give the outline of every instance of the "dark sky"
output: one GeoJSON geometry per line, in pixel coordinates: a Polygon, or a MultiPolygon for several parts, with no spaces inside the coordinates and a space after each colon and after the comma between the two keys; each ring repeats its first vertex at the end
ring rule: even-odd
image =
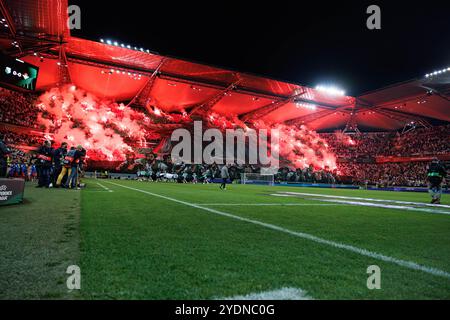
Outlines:
{"type": "Polygon", "coordinates": [[[428,72],[450,66],[450,2],[432,0],[419,2],[394,0],[388,1],[300,1],[228,1],[212,0],[207,2],[193,1],[158,1],[129,1],[69,0],[71,4],[80,5],[82,13],[82,30],[72,33],[77,36],[98,41],[101,37],[152,50],[163,54],[311,86],[321,83],[330,83],[340,86],[351,95],[356,95],[394,83],[424,76],[428,72]],[[368,30],[366,26],[366,8],[372,4],[380,5],[382,15],[382,30],[368,30]]]}

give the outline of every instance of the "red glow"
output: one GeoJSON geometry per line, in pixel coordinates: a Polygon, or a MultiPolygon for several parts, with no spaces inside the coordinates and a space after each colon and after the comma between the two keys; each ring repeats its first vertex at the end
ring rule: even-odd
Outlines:
{"type": "Polygon", "coordinates": [[[132,146],[124,140],[133,141],[138,145],[144,146],[148,129],[144,124],[146,119],[145,115],[120,104],[100,100],[95,96],[73,86],[67,86],[60,89],[55,88],[43,94],[39,99],[39,107],[41,111],[38,115],[38,122],[45,128],[46,132],[52,134],[54,140],[58,143],[66,141],[73,145],[82,144],[88,151],[88,157],[94,160],[107,160],[111,161],[124,160],[126,153],[133,150],[132,146]]]}
{"type": "Polygon", "coordinates": [[[312,165],[316,169],[328,169],[333,170],[337,168],[336,163],[336,157],[328,148],[325,141],[314,131],[310,130],[305,126],[298,128],[294,126],[289,126],[282,124],[277,124],[270,127],[279,130],[280,134],[279,141],[280,139],[279,153],[281,159],[287,162],[290,167],[297,168],[306,168],[312,165]]]}
{"type": "Polygon", "coordinates": [[[338,141],[345,145],[350,146],[355,146],[356,144],[356,142],[349,136],[340,131],[336,131],[335,134],[337,141],[338,141]]]}
{"type": "MultiPolygon", "coordinates": [[[[152,114],[157,117],[148,117],[143,113],[130,108],[124,105],[101,99],[72,85],[61,88],[55,88],[43,94],[39,99],[38,106],[41,111],[38,116],[38,121],[45,129],[47,134],[52,134],[53,139],[58,143],[66,141],[73,145],[82,144],[88,151],[88,157],[92,160],[122,161],[126,159],[126,154],[133,153],[136,148],[145,146],[146,138],[161,139],[162,135],[155,124],[164,119],[164,123],[180,124],[184,127],[190,127],[193,121],[184,109],[181,113],[167,113],[154,106],[152,114]]],[[[284,164],[294,168],[303,168],[312,166],[318,169],[328,168],[332,170],[336,168],[336,159],[325,142],[318,134],[304,126],[299,127],[282,124],[267,124],[263,121],[257,121],[249,126],[240,120],[237,115],[226,115],[210,112],[202,116],[208,127],[217,128],[224,130],[241,128],[247,131],[251,128],[258,130],[266,129],[269,133],[271,129],[279,129],[279,138],[280,144],[277,148],[281,159],[284,164]]]]}

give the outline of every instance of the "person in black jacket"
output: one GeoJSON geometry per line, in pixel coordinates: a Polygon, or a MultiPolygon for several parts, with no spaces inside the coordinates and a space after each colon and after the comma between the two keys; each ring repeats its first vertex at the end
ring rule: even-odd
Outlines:
{"type": "Polygon", "coordinates": [[[446,175],[446,169],[444,165],[435,157],[429,166],[428,165],[427,175],[429,186],[429,192],[432,198],[431,204],[440,204],[442,192],[442,183],[446,175]]]}
{"type": "Polygon", "coordinates": [[[76,189],[80,189],[77,185],[78,181],[78,172],[80,161],[82,157],[83,153],[82,152],[83,148],[79,144],[72,155],[70,151],[67,155],[72,157],[70,165],[69,176],[65,185],[67,188],[76,189]]]}
{"type": "Polygon", "coordinates": [[[44,187],[48,188],[51,182],[50,177],[52,167],[54,150],[52,149],[50,141],[45,141],[43,145],[37,150],[37,157],[36,155],[37,161],[38,174],[39,178],[37,188],[41,188],[44,187]]]}
{"type": "Polygon", "coordinates": [[[83,174],[85,167],[85,163],[87,154],[87,150],[86,149],[82,147],[80,153],[80,159],[78,167],[78,168],[77,187],[81,187],[81,178],[83,175],[83,174]]]}
{"type": "Polygon", "coordinates": [[[3,137],[4,136],[0,135],[0,178],[2,178],[6,177],[7,167],[7,158],[10,151],[6,145],[3,141],[3,137]]]}

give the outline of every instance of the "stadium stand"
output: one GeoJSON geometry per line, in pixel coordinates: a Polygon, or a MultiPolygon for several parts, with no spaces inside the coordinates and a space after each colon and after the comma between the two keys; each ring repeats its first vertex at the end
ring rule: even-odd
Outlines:
{"type": "MultiPolygon", "coordinates": [[[[275,181],[296,183],[301,182],[334,184],[335,183],[349,183],[361,185],[367,184],[381,186],[400,186],[417,187],[426,185],[426,161],[417,161],[414,157],[450,155],[450,125],[444,125],[427,128],[418,128],[403,134],[399,132],[363,133],[348,135],[344,134],[340,131],[333,133],[326,133],[320,134],[338,159],[338,169],[333,171],[311,167],[303,169],[298,169],[286,167],[281,168],[275,177],[275,181]],[[396,157],[406,159],[401,162],[397,161],[390,161],[388,157],[396,157]],[[377,159],[387,158],[386,163],[377,163],[377,159]]],[[[0,131],[6,144],[13,148],[14,152],[11,158],[11,163],[26,163],[31,166],[31,157],[26,154],[30,151],[37,148],[45,139],[44,134],[38,130],[39,126],[36,120],[37,109],[35,101],[35,97],[4,89],[0,89],[0,131]]],[[[219,167],[202,165],[197,166],[181,165],[175,166],[167,160],[152,158],[150,162],[142,161],[137,161],[130,171],[125,165],[120,168],[116,162],[111,169],[118,171],[133,173],[148,171],[153,179],[159,179],[163,173],[176,174],[179,182],[205,182],[208,178],[212,179],[221,177],[219,167]]],[[[248,166],[233,166],[230,171],[233,179],[240,179],[240,173],[257,173],[259,168],[248,166]]],[[[107,167],[105,163],[96,165],[95,170],[107,167]]]]}
{"type": "MultiPolygon", "coordinates": [[[[188,61],[142,49],[137,50],[111,39],[87,40],[73,36],[66,22],[59,18],[67,12],[68,1],[6,0],[4,9],[15,23],[15,32],[24,36],[19,45],[9,40],[11,35],[5,31],[1,48],[11,57],[17,57],[39,69],[35,93],[40,94],[58,91],[65,87],[84,90],[77,95],[90,95],[114,102],[116,121],[111,123],[96,119],[89,132],[91,138],[98,129],[103,130],[103,140],[108,140],[105,132],[119,128],[121,134],[139,121],[148,123],[155,135],[140,140],[132,135],[116,137],[110,144],[128,147],[145,147],[154,149],[156,154],[166,154],[158,149],[174,128],[181,127],[196,120],[213,118],[212,126],[225,128],[229,124],[243,128],[256,128],[258,123],[264,128],[276,124],[307,137],[311,157],[321,158],[323,149],[316,132],[327,142],[329,152],[337,157],[337,168],[331,171],[324,164],[300,169],[284,164],[276,176],[276,181],[368,184],[379,185],[423,185],[425,165],[436,155],[443,160],[450,160],[449,115],[449,98],[450,68],[354,97],[343,94],[335,94],[301,85],[188,61]],[[126,124],[116,115],[125,110],[115,102],[126,102],[136,113],[128,115],[126,124]]],[[[10,147],[27,152],[34,149],[52,134],[51,127],[59,126],[52,114],[36,103],[36,96],[0,89],[0,129],[10,147]],[[42,122],[53,123],[46,127],[42,122]]],[[[218,168],[207,166],[183,166],[177,168],[163,159],[136,159],[132,157],[123,163],[114,158],[114,149],[96,161],[88,163],[90,168],[137,173],[146,170],[154,174],[165,171],[185,176],[181,181],[196,181],[192,177],[215,176],[218,168]]],[[[231,171],[236,178],[239,173],[258,170],[251,167],[234,167],[231,171]]],[[[64,128],[82,129],[88,124],[69,122],[64,128]]],[[[89,149],[91,141],[79,141],[71,136],[70,145],[81,143],[89,149]]],[[[135,126],[134,133],[140,133],[142,127],[135,126]]],[[[54,103],[48,98],[47,108],[54,103]]],[[[60,141],[66,132],[60,132],[60,141]]]]}

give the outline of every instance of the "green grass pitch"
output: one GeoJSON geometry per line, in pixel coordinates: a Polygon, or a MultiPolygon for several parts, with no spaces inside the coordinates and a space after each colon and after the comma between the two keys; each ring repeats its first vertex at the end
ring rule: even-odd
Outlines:
{"type": "MultiPolygon", "coordinates": [[[[319,189],[240,185],[230,185],[226,191],[220,191],[218,185],[194,185],[111,180],[86,180],[88,187],[81,191],[27,189],[25,205],[0,209],[0,298],[137,299],[216,299],[289,288],[302,289],[312,299],[450,299],[450,208],[442,208],[436,213],[325,202],[326,198],[307,196],[278,197],[272,194],[294,192],[429,203],[429,195],[420,193],[402,193],[354,190],[319,189]],[[70,263],[80,265],[82,278],[80,292],[69,292],[65,287],[65,270],[70,263]],[[372,291],[367,288],[367,267],[375,264],[381,268],[381,289],[372,291]]],[[[435,208],[405,203],[408,208],[435,208]]],[[[448,196],[444,194],[443,203],[448,203],[448,196]]]]}

